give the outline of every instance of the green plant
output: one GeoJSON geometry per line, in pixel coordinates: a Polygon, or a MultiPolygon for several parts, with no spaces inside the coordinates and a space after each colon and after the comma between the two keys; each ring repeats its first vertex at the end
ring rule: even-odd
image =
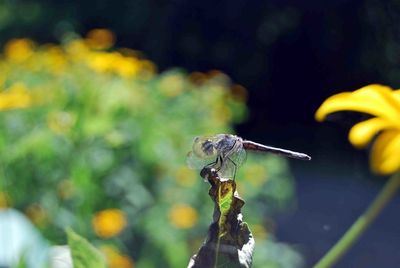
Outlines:
{"type": "MultiPolygon", "coordinates": [[[[246,116],[245,89],[232,83],[226,75],[217,71],[189,74],[179,69],[158,73],[154,64],[141,56],[138,52],[124,48],[112,48],[114,39],[113,34],[105,30],[96,30],[83,39],[73,35],[67,36],[62,45],[47,44],[39,46],[27,39],[11,40],[6,46],[0,61],[1,71],[0,76],[0,107],[3,111],[0,116],[0,206],[12,206],[26,213],[47,238],[54,243],[65,243],[64,228],[68,225],[105,251],[110,247],[118,249],[127,267],[134,261],[138,267],[182,267],[200,245],[209,221],[209,212],[212,205],[205,194],[206,188],[197,172],[186,167],[185,156],[190,147],[193,137],[200,134],[232,133],[232,124],[242,121],[246,116]]],[[[240,191],[249,203],[247,219],[254,226],[256,238],[265,239],[267,231],[262,222],[272,208],[283,208],[291,204],[293,185],[284,160],[271,157],[261,160],[251,159],[238,176],[249,179],[239,184],[240,191]]]]}

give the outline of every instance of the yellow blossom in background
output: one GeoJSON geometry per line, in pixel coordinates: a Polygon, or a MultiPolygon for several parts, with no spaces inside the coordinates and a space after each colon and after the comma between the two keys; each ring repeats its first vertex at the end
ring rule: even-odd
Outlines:
{"type": "Polygon", "coordinates": [[[157,72],[157,67],[154,63],[149,60],[143,60],[142,58],[141,63],[141,74],[143,79],[148,78],[146,79],[153,77],[151,76],[157,72]]]}
{"type": "Polygon", "coordinates": [[[118,52],[92,52],[87,55],[87,64],[94,70],[101,73],[115,73],[121,76],[127,78],[136,76],[141,70],[141,64],[140,60],[132,57],[126,57],[122,55],[118,52]]]}
{"type": "Polygon", "coordinates": [[[125,57],[121,55],[121,56],[117,58],[113,68],[117,74],[118,74],[123,77],[127,78],[132,77],[137,75],[141,69],[141,64],[139,59],[132,57],[125,57]]]}
{"type": "Polygon", "coordinates": [[[37,204],[33,204],[26,208],[25,213],[28,217],[35,225],[42,226],[46,225],[46,224],[48,221],[48,215],[44,208],[41,205],[37,204]]]}
{"type": "Polygon", "coordinates": [[[62,74],[66,67],[67,62],[67,58],[65,53],[61,47],[52,44],[48,44],[41,46],[41,48],[42,53],[40,55],[42,56],[43,66],[45,69],[54,74],[62,74]]]}
{"type": "Polygon", "coordinates": [[[170,97],[175,97],[179,95],[183,92],[185,84],[184,85],[185,81],[181,74],[172,73],[166,75],[161,79],[159,88],[161,93],[165,96],[170,97]]]}
{"type": "Polygon", "coordinates": [[[400,90],[395,90],[386,86],[376,84],[372,84],[364,87],[353,92],[340,93],[330,97],[320,106],[315,115],[316,121],[323,121],[328,114],[341,111],[353,111],[370,114],[374,117],[354,125],[349,132],[349,140],[356,148],[363,148],[367,146],[376,135],[378,135],[372,146],[370,157],[370,165],[373,172],[384,175],[390,174],[400,170],[400,90]]]}
{"type": "Polygon", "coordinates": [[[268,237],[268,232],[265,227],[259,224],[255,224],[251,225],[251,230],[253,235],[256,240],[266,240],[268,237]]]}
{"type": "Polygon", "coordinates": [[[68,179],[63,179],[65,180],[60,181],[57,186],[57,192],[61,199],[70,199],[74,194],[76,190],[74,185],[73,185],[72,181],[68,179]]]}
{"type": "Polygon", "coordinates": [[[32,105],[33,99],[32,95],[28,92],[28,90],[24,84],[20,83],[15,83],[17,84],[12,85],[8,90],[0,92],[0,110],[6,110],[18,108],[24,108],[28,107],[32,105]]]}
{"type": "Polygon", "coordinates": [[[147,79],[151,78],[153,74],[157,73],[157,66],[152,62],[143,58],[143,56],[141,52],[128,48],[121,48],[117,50],[126,58],[129,59],[129,58],[137,60],[136,61],[136,63],[140,63],[138,65],[139,68],[137,73],[140,74],[140,78],[143,79],[147,79]]]}
{"type": "Polygon", "coordinates": [[[192,169],[186,166],[181,166],[176,170],[175,177],[176,181],[178,185],[186,187],[190,187],[198,180],[196,172],[192,169]]]}
{"type": "MultiPolygon", "coordinates": [[[[0,87],[4,87],[3,86],[6,80],[6,74],[4,72],[0,72],[0,87]]],[[[4,69],[2,65],[0,65],[0,69],[4,69]]]]}
{"type": "Polygon", "coordinates": [[[115,42],[115,37],[114,33],[107,29],[94,29],[90,31],[89,31],[86,37],[86,41],[89,47],[95,49],[107,49],[113,46],[115,42]]]}
{"type": "MultiPolygon", "coordinates": [[[[71,59],[78,64],[83,63],[94,71],[99,73],[114,74],[118,75],[124,78],[140,77],[142,79],[146,79],[151,78],[156,71],[155,65],[150,61],[141,58],[140,53],[130,49],[122,48],[117,51],[105,51],[114,45],[115,37],[113,33],[105,29],[96,29],[89,32],[85,40],[77,39],[71,41],[66,44],[66,51],[65,55],[61,54],[63,56],[67,59],[71,59]]],[[[58,57],[60,54],[54,53],[52,56],[54,61],[58,67],[62,66],[62,58],[58,57]]]]}
{"type": "Polygon", "coordinates": [[[230,120],[231,120],[232,116],[232,112],[231,111],[227,106],[222,103],[217,103],[219,104],[216,104],[213,115],[215,121],[221,125],[223,125],[230,120]]]}
{"type": "Polygon", "coordinates": [[[11,203],[11,202],[10,198],[8,194],[4,192],[0,192],[0,209],[2,209],[10,207],[11,203]]]}
{"type": "Polygon", "coordinates": [[[117,235],[122,232],[122,230],[126,227],[127,223],[126,216],[124,212],[118,209],[106,209],[95,214],[92,220],[92,225],[96,234],[100,237],[105,238],[109,238],[117,235]]]}
{"type": "Polygon", "coordinates": [[[116,59],[120,57],[120,54],[117,52],[110,52],[112,53],[104,52],[91,52],[88,56],[88,60],[87,62],[89,66],[90,67],[94,70],[101,73],[107,72],[111,72],[113,70],[113,66],[115,65],[118,60],[116,59]]]}
{"type": "Polygon", "coordinates": [[[5,44],[4,50],[4,54],[7,59],[14,62],[21,62],[27,59],[33,54],[34,44],[31,40],[23,38],[24,39],[12,39],[5,44]]]}
{"type": "Polygon", "coordinates": [[[132,259],[128,256],[127,255],[123,255],[115,248],[111,246],[104,246],[100,248],[101,251],[104,255],[107,261],[108,265],[109,268],[132,268],[134,267],[134,263],[132,259]]]}
{"type": "Polygon", "coordinates": [[[65,45],[65,49],[67,53],[67,57],[72,60],[78,63],[84,62],[88,60],[88,56],[91,52],[90,49],[84,41],[80,39],[76,39],[71,41],[70,41],[65,45]]]}
{"type": "Polygon", "coordinates": [[[244,168],[244,178],[245,176],[247,182],[251,183],[253,186],[257,187],[262,185],[267,179],[267,170],[264,165],[250,164],[244,168]]]}
{"type": "Polygon", "coordinates": [[[198,214],[196,210],[190,206],[186,204],[176,204],[170,209],[169,214],[169,218],[171,223],[176,227],[181,229],[185,229],[190,228],[195,225],[198,219],[198,214]]]}

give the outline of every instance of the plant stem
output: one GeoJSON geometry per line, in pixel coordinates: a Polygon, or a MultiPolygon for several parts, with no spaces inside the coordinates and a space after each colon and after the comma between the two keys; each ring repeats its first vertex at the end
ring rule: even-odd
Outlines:
{"type": "Polygon", "coordinates": [[[347,251],[358,239],[392,198],[400,187],[400,172],[391,176],[382,189],[372,202],[367,209],[353,224],[342,237],[325,255],[313,268],[327,268],[333,266],[347,251]]]}

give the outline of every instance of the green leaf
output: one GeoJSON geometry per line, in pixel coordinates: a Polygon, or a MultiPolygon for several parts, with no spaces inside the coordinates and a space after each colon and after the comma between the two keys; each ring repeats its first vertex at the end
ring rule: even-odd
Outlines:
{"type": "Polygon", "coordinates": [[[106,268],[107,266],[104,258],[99,251],[84,238],[80,236],[70,229],[67,229],[66,231],[68,238],[68,244],[71,250],[71,254],[74,268],[106,268]]]}

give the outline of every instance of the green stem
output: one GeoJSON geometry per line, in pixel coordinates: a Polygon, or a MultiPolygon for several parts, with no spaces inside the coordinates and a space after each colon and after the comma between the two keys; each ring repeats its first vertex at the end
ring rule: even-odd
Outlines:
{"type": "Polygon", "coordinates": [[[374,220],[377,216],[392,198],[400,187],[400,172],[390,177],[383,188],[366,210],[357,220],[343,236],[325,255],[313,268],[327,268],[332,266],[339,260],[342,255],[346,253],[349,248],[353,245],[367,228],[374,220]]]}

